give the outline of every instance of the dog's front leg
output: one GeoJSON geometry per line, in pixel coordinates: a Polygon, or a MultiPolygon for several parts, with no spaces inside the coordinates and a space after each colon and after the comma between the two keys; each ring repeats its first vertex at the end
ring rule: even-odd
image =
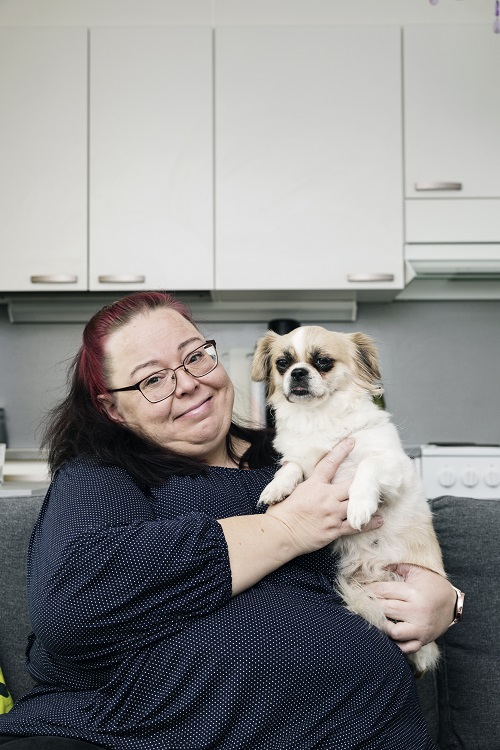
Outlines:
{"type": "Polygon", "coordinates": [[[384,469],[384,458],[380,456],[370,456],[360,461],[349,491],[349,499],[347,517],[348,522],[353,528],[360,529],[368,522],[377,509],[381,500],[381,494],[382,484],[380,480],[384,469]]]}
{"type": "Polygon", "coordinates": [[[290,460],[280,468],[271,482],[269,483],[261,494],[258,505],[271,505],[279,502],[286,498],[304,478],[303,470],[300,465],[290,460]]]}

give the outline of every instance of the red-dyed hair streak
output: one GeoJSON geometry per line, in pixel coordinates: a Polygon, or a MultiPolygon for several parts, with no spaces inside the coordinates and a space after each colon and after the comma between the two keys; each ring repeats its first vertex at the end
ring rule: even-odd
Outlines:
{"type": "Polygon", "coordinates": [[[125,325],[136,316],[147,311],[162,308],[167,308],[176,311],[194,325],[191,313],[185,305],[167,292],[157,291],[139,291],[129,295],[104,307],[95,314],[86,325],[82,337],[82,344],[78,356],[76,376],[83,388],[89,395],[95,409],[100,411],[100,404],[97,396],[105,392],[107,388],[104,370],[104,350],[103,343],[106,336],[125,325]]]}

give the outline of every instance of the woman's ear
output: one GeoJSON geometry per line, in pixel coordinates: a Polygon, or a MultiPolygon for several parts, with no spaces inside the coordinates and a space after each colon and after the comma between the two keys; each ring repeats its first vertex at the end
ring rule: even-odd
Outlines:
{"type": "Polygon", "coordinates": [[[119,411],[114,399],[108,396],[101,394],[97,396],[102,412],[111,420],[123,424],[124,420],[119,411]]]}

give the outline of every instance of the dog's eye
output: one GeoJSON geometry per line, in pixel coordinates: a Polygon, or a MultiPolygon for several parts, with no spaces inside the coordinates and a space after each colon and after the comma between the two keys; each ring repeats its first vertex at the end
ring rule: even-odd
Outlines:
{"type": "Polygon", "coordinates": [[[332,358],[324,357],[317,357],[314,362],[314,365],[317,370],[321,372],[327,372],[332,369],[334,365],[334,361],[332,358]]]}
{"type": "Polygon", "coordinates": [[[275,363],[277,368],[278,372],[283,373],[286,371],[289,365],[289,360],[286,358],[278,358],[275,363]]]}

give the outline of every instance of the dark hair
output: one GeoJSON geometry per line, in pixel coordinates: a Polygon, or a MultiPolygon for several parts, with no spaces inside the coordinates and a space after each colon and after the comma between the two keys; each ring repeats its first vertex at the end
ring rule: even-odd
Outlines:
{"type": "MultiPolygon", "coordinates": [[[[161,484],[172,474],[193,475],[203,473],[206,467],[202,462],[167,449],[135,433],[127,427],[110,419],[102,409],[98,396],[107,390],[105,372],[104,337],[126,324],[137,315],[149,310],[168,308],[176,311],[194,325],[190,311],[185,305],[166,292],[147,291],[133,293],[103,308],[94,315],[84,328],[81,346],[68,371],[69,393],[46,417],[41,446],[47,450],[50,470],[53,474],[66,462],[77,457],[87,457],[104,464],[122,467],[141,485],[151,486],[161,484]]],[[[272,435],[269,431],[250,428],[231,422],[226,441],[228,456],[242,467],[256,468],[274,463],[277,457],[272,447],[272,435]],[[247,441],[250,446],[241,458],[235,454],[234,439],[247,441]]]]}

